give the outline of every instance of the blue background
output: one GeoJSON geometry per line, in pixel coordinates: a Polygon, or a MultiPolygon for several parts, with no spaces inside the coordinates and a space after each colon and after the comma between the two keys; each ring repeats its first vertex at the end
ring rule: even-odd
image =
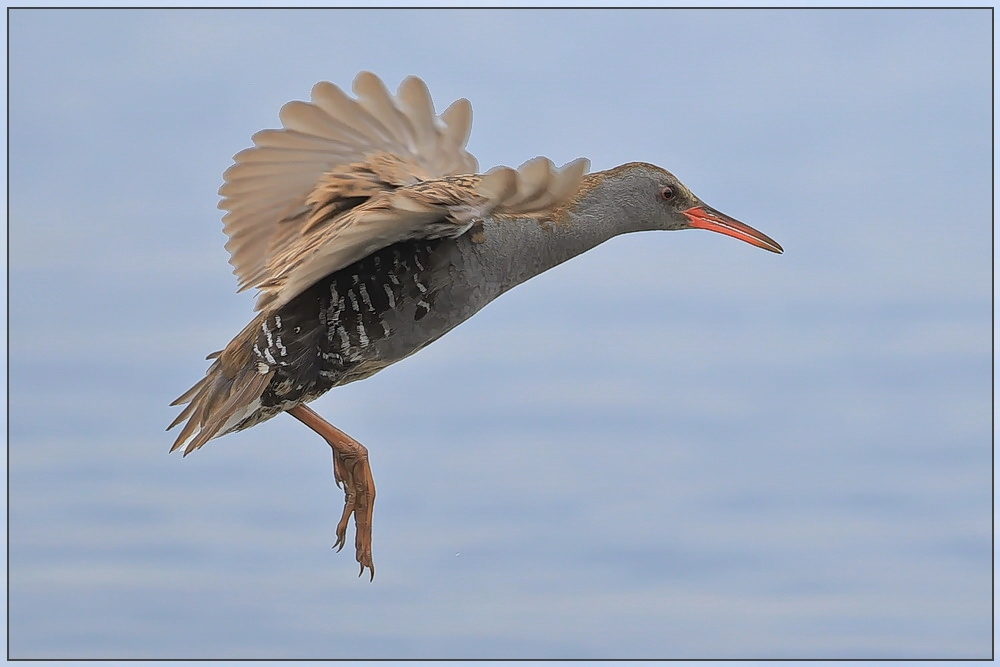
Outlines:
{"type": "Polygon", "coordinates": [[[14,11],[10,14],[9,649],[11,657],[563,657],[732,658],[989,657],[991,648],[991,18],[989,11],[607,11],[14,11]],[[376,71],[393,89],[409,73],[424,77],[440,110],[459,96],[472,100],[476,116],[470,146],[484,168],[545,155],[559,163],[586,155],[596,170],[639,159],[671,169],[706,202],[770,234],[787,249],[781,257],[705,231],[622,236],[512,291],[436,344],[369,380],[333,391],[312,406],[370,448],[379,492],[375,520],[376,581],[357,580],[353,554],[330,551],[341,503],[325,443],[287,416],[213,442],[190,457],[169,454],[171,401],[204,374],[204,355],[223,346],[251,316],[252,294],[235,295],[216,203],[222,172],[255,131],[276,125],[278,108],[324,79],[346,88],[361,69],[376,71]]]}

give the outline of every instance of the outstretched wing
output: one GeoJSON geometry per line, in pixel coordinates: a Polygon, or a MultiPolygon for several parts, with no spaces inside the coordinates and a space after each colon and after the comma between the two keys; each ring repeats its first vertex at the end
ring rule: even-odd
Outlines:
{"type": "Polygon", "coordinates": [[[459,99],[437,117],[425,84],[414,76],[404,80],[394,98],[378,77],[367,71],[356,76],[353,89],[358,99],[352,99],[332,83],[322,82],[313,87],[311,102],[294,101],[285,105],[279,114],[284,129],[260,131],[253,136],[254,146],[235,155],[235,163],[225,172],[219,207],[227,212],[223,218],[224,229],[230,240],[226,245],[241,290],[257,287],[266,276],[265,268],[274,246],[299,234],[311,209],[308,199],[323,175],[338,167],[367,162],[368,157],[381,153],[397,156],[396,170],[388,187],[446,176],[477,173],[479,163],[465,148],[471,127],[472,110],[468,100],[459,99]]]}
{"type": "Polygon", "coordinates": [[[221,188],[224,228],[230,239],[226,246],[242,289],[260,288],[256,309],[280,307],[320,279],[392,243],[415,238],[457,237],[469,229],[475,219],[494,213],[532,214],[557,206],[575,193],[590,163],[580,158],[557,170],[547,158],[532,159],[516,170],[501,166],[479,176],[477,160],[465,150],[471,125],[471,105],[462,98],[437,117],[426,86],[419,78],[406,78],[394,98],[375,75],[363,71],[354,81],[355,101],[328,82],[313,87],[312,102],[290,102],[281,109],[282,130],[265,130],[253,136],[255,147],[237,154],[221,188]]]}

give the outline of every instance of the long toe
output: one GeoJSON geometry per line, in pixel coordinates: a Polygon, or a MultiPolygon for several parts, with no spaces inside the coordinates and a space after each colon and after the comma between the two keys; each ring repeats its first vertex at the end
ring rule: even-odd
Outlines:
{"type": "Polygon", "coordinates": [[[366,567],[370,569],[371,581],[374,577],[374,567],[372,557],[372,523],[375,497],[376,491],[367,456],[361,456],[352,466],[351,476],[354,483],[356,538],[356,558],[361,566],[360,577],[366,567]]]}

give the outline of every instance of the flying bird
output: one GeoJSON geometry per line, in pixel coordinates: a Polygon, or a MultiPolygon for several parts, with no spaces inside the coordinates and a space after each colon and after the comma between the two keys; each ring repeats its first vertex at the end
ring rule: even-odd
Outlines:
{"type": "Polygon", "coordinates": [[[185,406],[168,429],[185,423],[171,448],[187,455],[215,437],[252,427],[285,411],[321,435],[332,448],[335,480],[346,494],[334,548],[343,548],[350,519],[354,516],[356,560],[373,580],[372,528],[375,488],[366,448],[306,406],[333,387],[364,379],[432,343],[507,290],[618,235],[641,230],[704,229],[731,236],[777,254],[783,248],[766,235],[706,205],[670,172],[649,163],[635,162],[589,174],[589,160],[580,158],[558,168],[545,157],[533,158],[516,169],[500,166],[481,174],[476,158],[466,150],[473,116],[469,100],[459,99],[438,116],[423,80],[405,78],[394,97],[376,75],[364,71],[355,78],[352,97],[327,81],[313,87],[310,102],[292,101],[280,109],[281,127],[253,134],[254,146],[236,154],[219,191],[228,250],[240,290],[257,289],[256,316],[223,350],[210,354],[207,375],[171,404],[185,406]]]}

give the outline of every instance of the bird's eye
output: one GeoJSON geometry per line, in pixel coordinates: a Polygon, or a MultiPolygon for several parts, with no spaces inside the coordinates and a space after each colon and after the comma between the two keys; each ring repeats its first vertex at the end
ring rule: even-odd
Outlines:
{"type": "Polygon", "coordinates": [[[665,186],[660,190],[660,195],[663,200],[668,201],[672,199],[675,195],[673,188],[669,186],[665,186]]]}

